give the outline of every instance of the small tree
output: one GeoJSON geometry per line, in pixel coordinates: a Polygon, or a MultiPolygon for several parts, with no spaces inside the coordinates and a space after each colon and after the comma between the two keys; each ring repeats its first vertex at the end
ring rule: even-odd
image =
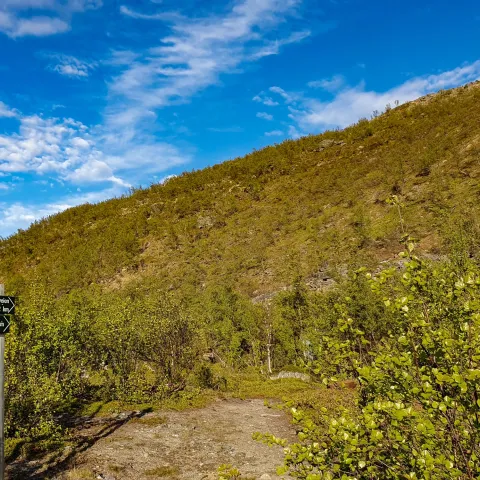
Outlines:
{"type": "MultiPolygon", "coordinates": [[[[384,296],[385,305],[399,318],[400,329],[379,350],[371,353],[373,359],[367,364],[357,355],[352,355],[350,362],[356,372],[361,386],[358,412],[346,412],[332,419],[324,411],[324,423],[320,425],[305,420],[304,412],[293,410],[294,416],[304,427],[300,435],[301,442],[287,447],[284,470],[299,478],[311,480],[330,479],[354,480],[359,479],[477,479],[480,473],[480,274],[474,266],[460,277],[451,265],[431,267],[413,255],[413,243],[406,238],[407,251],[403,254],[408,260],[401,284],[395,295],[384,296]]],[[[385,290],[385,281],[392,274],[388,273],[370,279],[372,289],[381,296],[385,290]]],[[[338,343],[339,356],[344,354],[345,345],[338,343]]],[[[283,441],[272,439],[283,445],[283,441]]]]}

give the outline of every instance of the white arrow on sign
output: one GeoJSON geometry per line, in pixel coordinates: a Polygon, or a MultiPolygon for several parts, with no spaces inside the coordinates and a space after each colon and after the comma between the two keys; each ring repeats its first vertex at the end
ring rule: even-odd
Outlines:
{"type": "Polygon", "coordinates": [[[15,308],[14,297],[10,297],[2,296],[0,298],[0,314],[9,314],[13,312],[15,308]]]}
{"type": "Polygon", "coordinates": [[[10,324],[9,318],[4,315],[0,315],[0,335],[1,333],[5,333],[9,330],[10,324]]]}

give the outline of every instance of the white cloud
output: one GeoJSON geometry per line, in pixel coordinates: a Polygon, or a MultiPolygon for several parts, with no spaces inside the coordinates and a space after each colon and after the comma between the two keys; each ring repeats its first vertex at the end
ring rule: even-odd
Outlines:
{"type": "MultiPolygon", "coordinates": [[[[331,101],[321,101],[310,98],[304,98],[300,100],[301,105],[291,111],[289,117],[293,120],[304,130],[310,132],[328,128],[345,127],[357,121],[363,117],[370,117],[374,110],[383,111],[387,104],[394,105],[395,101],[403,103],[437,91],[441,89],[452,88],[475,80],[480,79],[480,60],[442,73],[418,77],[409,80],[404,83],[385,92],[368,91],[363,82],[354,87],[345,87],[339,91],[331,101]]],[[[288,105],[288,97],[284,100],[288,105]]]]}
{"type": "Polygon", "coordinates": [[[77,148],[83,149],[91,147],[90,146],[90,142],[80,137],[74,137],[71,141],[72,145],[77,148]]]}
{"type": "MultiPolygon", "coordinates": [[[[19,127],[18,132],[7,135],[0,135],[0,172],[33,172],[40,175],[55,175],[59,180],[81,184],[92,184],[100,182],[109,182],[125,187],[137,178],[156,172],[164,171],[172,166],[182,164],[190,160],[189,152],[182,153],[174,146],[157,140],[146,135],[130,138],[126,135],[112,139],[109,132],[102,127],[89,128],[81,123],[67,118],[45,118],[38,116],[24,116],[18,113],[19,127]]],[[[9,111],[7,105],[1,108],[9,111]]]]}
{"type": "Polygon", "coordinates": [[[279,103],[275,101],[270,97],[268,97],[264,96],[263,91],[261,94],[254,96],[252,100],[256,102],[261,103],[267,106],[277,106],[280,104],[279,103]]]}
{"type": "Polygon", "coordinates": [[[177,175],[173,174],[169,175],[168,175],[162,178],[157,182],[160,184],[165,184],[170,180],[177,177],[177,175]]]}
{"type": "Polygon", "coordinates": [[[91,70],[93,70],[96,66],[96,62],[87,62],[79,59],[73,56],[66,55],[60,54],[50,54],[46,56],[56,60],[58,63],[49,66],[50,69],[62,75],[72,77],[82,77],[84,78],[89,76],[91,70]]]}
{"type": "Polygon", "coordinates": [[[265,112],[258,112],[256,115],[257,119],[258,118],[264,119],[269,121],[273,120],[273,115],[269,114],[265,112]]]}
{"type": "Polygon", "coordinates": [[[10,36],[14,37],[33,36],[47,36],[59,33],[63,33],[69,30],[69,24],[64,20],[57,18],[52,18],[44,16],[36,16],[26,19],[18,19],[16,22],[14,27],[11,31],[10,36]]]}
{"type": "Polygon", "coordinates": [[[79,12],[83,12],[90,9],[98,8],[102,6],[102,0],[2,0],[0,3],[0,31],[13,38],[28,36],[47,36],[67,32],[70,28],[70,21],[73,14],[79,12]],[[45,15],[48,11],[49,15],[45,15]]]}
{"type": "Polygon", "coordinates": [[[301,137],[302,135],[297,129],[295,126],[291,125],[290,125],[288,129],[288,133],[291,138],[293,139],[297,139],[301,137]]]}
{"type": "Polygon", "coordinates": [[[284,135],[284,132],[279,130],[272,130],[274,131],[265,132],[265,136],[280,136],[284,135]]]}
{"type": "Polygon", "coordinates": [[[284,39],[269,42],[263,47],[254,53],[253,53],[251,58],[255,60],[264,57],[274,55],[279,55],[281,47],[285,46],[290,44],[299,42],[307,38],[311,35],[311,31],[303,31],[301,32],[296,32],[284,39]]]}
{"type": "Polygon", "coordinates": [[[311,88],[320,88],[325,90],[329,92],[335,92],[341,89],[345,84],[345,78],[341,75],[335,75],[332,77],[327,79],[323,79],[318,81],[312,81],[307,84],[311,88]]]}
{"type": "Polygon", "coordinates": [[[0,101],[0,119],[1,117],[8,118],[15,117],[18,115],[17,114],[14,110],[10,109],[7,105],[0,101]]]}
{"type": "Polygon", "coordinates": [[[179,18],[179,15],[170,13],[148,14],[139,13],[133,10],[126,6],[122,5],[120,8],[120,12],[124,15],[130,17],[134,19],[149,20],[170,20],[174,18],[179,18]]]}
{"type": "Polygon", "coordinates": [[[286,103],[293,103],[296,99],[296,95],[287,92],[281,88],[277,86],[271,86],[269,90],[274,93],[278,94],[279,95],[283,98],[286,103]]]}
{"type": "Polygon", "coordinates": [[[72,172],[66,175],[65,179],[77,184],[86,184],[94,182],[104,182],[108,181],[126,187],[130,186],[128,183],[115,176],[111,167],[105,162],[91,157],[87,162],[83,164],[72,172]]]}

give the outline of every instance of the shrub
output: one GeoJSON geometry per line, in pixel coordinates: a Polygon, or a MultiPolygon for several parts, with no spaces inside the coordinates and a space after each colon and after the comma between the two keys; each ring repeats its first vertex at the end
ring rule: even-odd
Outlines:
{"type": "MultiPolygon", "coordinates": [[[[303,425],[299,443],[287,447],[284,470],[299,478],[311,480],[339,478],[343,480],[366,479],[450,479],[454,478],[467,479],[479,478],[480,470],[479,420],[480,416],[480,274],[474,266],[460,276],[452,265],[431,267],[413,255],[413,243],[407,239],[407,262],[401,285],[396,290],[396,294],[384,298],[385,304],[398,319],[401,326],[378,351],[371,352],[372,359],[369,363],[354,353],[350,361],[361,386],[358,410],[346,411],[332,419],[323,411],[323,420],[314,423],[301,412],[293,409],[294,418],[303,425]]],[[[370,279],[372,289],[381,295],[391,272],[370,279]]],[[[345,344],[338,344],[338,355],[345,354],[345,344]]],[[[361,341],[363,334],[359,331],[357,335],[361,341]]]]}

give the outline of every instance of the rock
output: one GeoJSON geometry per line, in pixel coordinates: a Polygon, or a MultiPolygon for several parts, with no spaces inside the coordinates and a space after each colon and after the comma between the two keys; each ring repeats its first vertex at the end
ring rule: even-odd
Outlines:
{"type": "Polygon", "coordinates": [[[260,478],[259,476],[259,480],[272,480],[272,477],[268,474],[263,474],[260,478]]]}
{"type": "Polygon", "coordinates": [[[318,152],[320,152],[327,148],[331,147],[335,145],[340,146],[346,145],[346,142],[342,141],[337,141],[330,139],[326,139],[319,143],[318,148],[313,151],[318,152]]]}
{"type": "Polygon", "coordinates": [[[299,372],[292,372],[282,371],[275,375],[270,377],[271,380],[275,380],[285,378],[296,378],[306,382],[310,382],[310,376],[306,374],[299,372]]]}
{"type": "Polygon", "coordinates": [[[197,226],[199,229],[208,228],[212,227],[214,224],[214,219],[213,219],[209,216],[199,216],[197,220],[197,226]]]}
{"type": "Polygon", "coordinates": [[[321,142],[320,141],[319,148],[327,148],[334,145],[335,143],[335,141],[330,139],[326,139],[321,142]]]}

